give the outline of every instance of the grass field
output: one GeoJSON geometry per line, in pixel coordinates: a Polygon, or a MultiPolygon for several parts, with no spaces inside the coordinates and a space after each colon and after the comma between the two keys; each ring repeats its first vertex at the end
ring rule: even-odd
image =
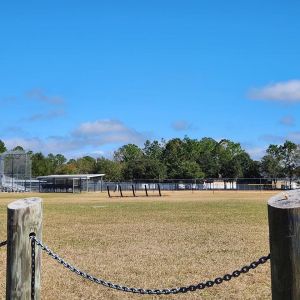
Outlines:
{"type": "MultiPolygon", "coordinates": [[[[123,285],[145,288],[168,288],[188,285],[222,276],[255,260],[261,256],[269,254],[267,214],[266,201],[275,193],[267,192],[220,192],[202,191],[190,192],[163,192],[164,197],[115,198],[109,199],[105,193],[59,194],[14,194],[0,193],[0,240],[6,240],[6,207],[9,202],[23,197],[38,196],[43,199],[44,216],[43,223],[43,241],[58,254],[81,269],[101,278],[123,285]]],[[[142,296],[114,291],[82,279],[65,269],[43,253],[42,268],[42,299],[159,299],[155,296],[142,296]]],[[[270,262],[235,279],[202,291],[178,295],[159,297],[165,299],[270,299],[270,262]]],[[[5,275],[6,251],[5,247],[0,249],[0,298],[5,299],[5,275]]]]}

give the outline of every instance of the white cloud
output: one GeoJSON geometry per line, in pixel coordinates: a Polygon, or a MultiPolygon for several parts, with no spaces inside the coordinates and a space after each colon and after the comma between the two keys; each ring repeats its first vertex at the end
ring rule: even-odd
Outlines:
{"type": "Polygon", "coordinates": [[[296,125],[295,124],[295,120],[293,116],[285,116],[281,118],[280,121],[279,121],[281,125],[290,126],[296,125]]]}
{"type": "Polygon", "coordinates": [[[74,131],[74,134],[79,136],[88,135],[100,135],[108,133],[119,132],[125,132],[129,130],[124,125],[124,124],[119,121],[115,120],[96,120],[98,121],[91,122],[87,122],[80,125],[79,128],[74,131]]]}
{"type": "Polygon", "coordinates": [[[63,110],[54,110],[56,111],[52,111],[45,113],[40,113],[32,115],[29,117],[22,119],[22,120],[31,122],[40,121],[49,120],[64,116],[65,115],[65,111],[63,110]]]}
{"type": "Polygon", "coordinates": [[[65,102],[63,98],[58,96],[49,96],[41,89],[37,88],[31,90],[26,93],[26,96],[31,99],[47,103],[49,104],[58,105],[64,104],[64,102],[65,102]]]}
{"type": "Polygon", "coordinates": [[[300,144],[300,131],[294,131],[296,132],[292,132],[288,134],[287,140],[290,140],[295,143],[300,144]]]}
{"type": "Polygon", "coordinates": [[[13,137],[15,138],[11,138],[3,139],[7,149],[12,149],[17,146],[19,145],[23,147],[26,150],[42,151],[43,147],[44,149],[44,144],[42,140],[38,138],[27,138],[13,137]]]}
{"type": "Polygon", "coordinates": [[[250,155],[251,158],[255,160],[259,160],[264,156],[266,152],[265,152],[267,147],[253,147],[251,148],[246,148],[246,152],[250,155]]]}
{"type": "Polygon", "coordinates": [[[41,152],[45,154],[52,153],[61,153],[67,156],[71,153],[94,153],[100,155],[102,150],[98,148],[105,145],[111,145],[131,143],[140,144],[144,142],[146,138],[143,134],[127,127],[122,122],[115,120],[98,120],[94,122],[87,122],[80,125],[74,131],[67,135],[63,136],[50,136],[44,139],[38,138],[19,138],[19,137],[7,139],[2,139],[9,150],[20,144],[24,149],[36,152],[41,152]]]}
{"type": "Polygon", "coordinates": [[[76,129],[71,134],[73,138],[77,140],[81,140],[89,144],[94,146],[112,143],[135,143],[139,144],[144,140],[144,136],[140,133],[135,130],[130,128],[126,126],[121,122],[117,120],[98,120],[93,122],[87,122],[82,124],[76,129]]]}
{"type": "Polygon", "coordinates": [[[253,88],[249,93],[249,97],[253,99],[265,100],[285,102],[291,103],[295,103],[300,102],[300,80],[291,80],[289,81],[273,83],[261,88],[253,88]]]}
{"type": "Polygon", "coordinates": [[[260,139],[270,143],[278,144],[282,144],[287,140],[294,142],[292,143],[300,144],[300,131],[296,131],[292,132],[289,132],[283,136],[276,135],[272,134],[267,134],[260,137],[260,139]]]}
{"type": "Polygon", "coordinates": [[[286,140],[286,137],[282,136],[280,136],[273,134],[265,134],[261,136],[260,135],[259,139],[269,143],[281,144],[282,143],[286,140]]]}
{"type": "Polygon", "coordinates": [[[176,121],[175,121],[171,124],[172,128],[176,131],[184,131],[188,130],[192,128],[192,125],[188,122],[184,120],[178,120],[176,121]]]}

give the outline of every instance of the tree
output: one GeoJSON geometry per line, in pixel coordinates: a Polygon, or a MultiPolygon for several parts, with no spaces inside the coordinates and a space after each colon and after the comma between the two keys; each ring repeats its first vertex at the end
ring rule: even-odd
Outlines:
{"type": "Polygon", "coordinates": [[[185,179],[198,178],[203,178],[204,176],[204,174],[200,167],[195,161],[191,161],[187,160],[188,161],[183,161],[179,166],[177,176],[177,178],[185,179]]]}
{"type": "Polygon", "coordinates": [[[96,167],[96,161],[93,157],[89,156],[85,156],[76,160],[76,164],[78,172],[84,174],[91,174],[95,173],[96,167]]]}
{"type": "Polygon", "coordinates": [[[121,147],[116,151],[114,153],[114,160],[116,161],[123,162],[127,162],[135,160],[138,160],[142,158],[143,154],[142,150],[136,145],[134,144],[128,144],[121,147]]]}
{"type": "Polygon", "coordinates": [[[290,189],[291,187],[292,178],[294,177],[297,166],[297,161],[299,160],[299,156],[300,156],[299,150],[296,144],[290,141],[285,141],[285,143],[281,146],[279,148],[281,155],[281,161],[283,169],[285,176],[289,178],[290,185],[290,189]]]}
{"type": "Polygon", "coordinates": [[[103,157],[99,157],[101,158],[97,158],[96,163],[96,173],[104,173],[105,175],[105,179],[106,181],[110,181],[117,182],[122,180],[122,165],[118,162],[107,159],[103,157]]]}
{"type": "Polygon", "coordinates": [[[7,151],[7,149],[4,142],[1,140],[0,141],[0,153],[5,153],[3,152],[7,151]]]}
{"type": "Polygon", "coordinates": [[[197,156],[196,160],[200,167],[203,171],[206,178],[214,178],[219,177],[220,171],[220,165],[218,157],[218,149],[219,147],[218,142],[211,138],[205,137],[198,142],[199,146],[199,152],[197,156]]]}
{"type": "Polygon", "coordinates": [[[137,145],[133,144],[128,144],[121,147],[116,151],[114,153],[114,161],[119,163],[121,169],[122,179],[127,180],[131,180],[137,178],[142,178],[144,175],[144,164],[145,156],[142,150],[137,145]]]}
{"type": "Polygon", "coordinates": [[[144,155],[143,159],[144,169],[143,171],[144,173],[142,178],[149,179],[159,179],[157,180],[164,179],[166,176],[166,168],[163,159],[163,154],[165,145],[165,141],[163,140],[159,142],[155,140],[151,143],[148,139],[144,145],[143,151],[144,155]]]}
{"type": "Polygon", "coordinates": [[[143,152],[146,157],[153,159],[158,159],[158,160],[162,158],[163,153],[165,145],[165,141],[163,140],[160,142],[159,143],[156,139],[152,142],[148,140],[146,140],[146,141],[144,144],[143,152]]]}
{"type": "Polygon", "coordinates": [[[289,180],[291,189],[291,185],[292,179],[295,175],[297,170],[298,162],[299,158],[300,160],[300,155],[299,148],[296,144],[290,141],[285,141],[284,145],[270,145],[267,150],[267,154],[262,159],[261,168],[262,166],[262,172],[266,175],[272,178],[275,185],[279,176],[286,176],[289,180]]]}
{"type": "Polygon", "coordinates": [[[171,140],[167,142],[163,154],[163,158],[166,166],[168,178],[182,179],[193,178],[203,178],[204,174],[200,166],[197,161],[199,157],[201,150],[197,140],[193,140],[186,137],[182,140],[177,138],[171,140]]]}
{"type": "Polygon", "coordinates": [[[250,158],[248,154],[242,149],[240,144],[231,141],[226,139],[222,139],[218,144],[216,148],[217,157],[216,158],[219,163],[220,169],[220,176],[223,178],[233,178],[242,177],[244,172],[243,165],[248,163],[244,160],[249,160],[250,158]]]}
{"type": "Polygon", "coordinates": [[[249,155],[250,154],[246,154],[249,156],[250,160],[246,163],[246,160],[247,159],[243,160],[243,168],[244,172],[243,176],[246,178],[261,178],[260,168],[261,166],[261,162],[259,161],[252,160],[249,155]]]}
{"type": "Polygon", "coordinates": [[[61,167],[67,160],[62,154],[58,154],[54,155],[51,153],[47,156],[46,160],[47,159],[49,165],[50,171],[51,174],[55,174],[61,171],[61,167]]]}
{"type": "Polygon", "coordinates": [[[44,155],[40,152],[36,153],[31,156],[32,162],[32,176],[34,177],[48,175],[50,174],[50,166],[47,160],[44,155]]]}
{"type": "Polygon", "coordinates": [[[179,138],[175,138],[168,141],[163,152],[163,158],[167,171],[167,177],[170,178],[180,178],[180,174],[181,174],[180,168],[181,162],[185,160],[184,152],[183,143],[179,138]]]}
{"type": "Polygon", "coordinates": [[[11,150],[16,151],[24,151],[24,148],[21,146],[19,145],[15,147],[11,150]]]}
{"type": "Polygon", "coordinates": [[[279,177],[283,175],[283,170],[281,162],[282,158],[281,148],[277,145],[276,145],[271,144],[266,151],[267,154],[262,158],[261,163],[261,171],[264,177],[270,177],[274,183],[275,186],[279,177]]]}

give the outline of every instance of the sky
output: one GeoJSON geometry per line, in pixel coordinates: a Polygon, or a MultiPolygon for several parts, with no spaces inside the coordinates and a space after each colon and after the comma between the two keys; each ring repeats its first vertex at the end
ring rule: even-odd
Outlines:
{"type": "Polygon", "coordinates": [[[281,144],[287,139],[300,144],[300,17],[300,2],[295,0],[279,1],[215,1],[211,0],[195,1],[158,0],[146,1],[88,1],[34,1],[17,1],[1,1],[0,7],[0,137],[9,150],[18,145],[35,152],[61,153],[70,158],[86,155],[112,157],[112,152],[124,144],[133,143],[142,147],[145,141],[188,137],[198,139],[209,137],[219,140],[225,138],[239,143],[255,159],[261,158],[269,144],[281,144]]]}

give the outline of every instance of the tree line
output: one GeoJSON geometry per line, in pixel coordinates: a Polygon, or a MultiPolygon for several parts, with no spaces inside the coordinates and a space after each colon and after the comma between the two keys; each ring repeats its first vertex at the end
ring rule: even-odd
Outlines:
{"type": "MultiPolygon", "coordinates": [[[[206,137],[199,140],[186,137],[182,139],[176,138],[167,141],[147,140],[142,148],[132,143],[124,145],[115,151],[112,158],[84,156],[76,159],[67,159],[63,154],[48,154],[47,156],[40,152],[28,151],[32,160],[32,177],[53,174],[83,174],[104,173],[106,181],[124,181],[136,179],[150,179],[161,180],[168,179],[217,178],[272,178],[275,184],[278,178],[287,178],[292,179],[300,176],[300,150],[299,145],[287,140],[282,146],[272,144],[266,149],[266,153],[260,161],[251,159],[250,155],[238,143],[225,139],[217,141],[212,138],[206,137]]],[[[7,150],[4,142],[0,140],[0,154],[7,150]]],[[[11,150],[24,150],[20,145],[11,150]]]]}

